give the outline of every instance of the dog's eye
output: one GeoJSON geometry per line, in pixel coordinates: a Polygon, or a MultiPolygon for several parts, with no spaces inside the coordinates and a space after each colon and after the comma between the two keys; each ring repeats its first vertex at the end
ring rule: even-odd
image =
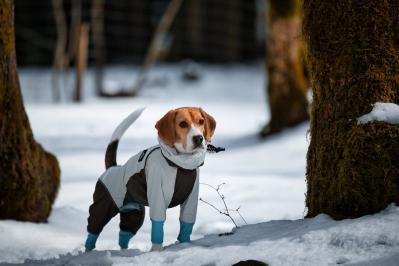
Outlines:
{"type": "Polygon", "coordinates": [[[202,119],[200,119],[199,122],[200,125],[203,125],[204,124],[204,120],[202,119]]]}
{"type": "Polygon", "coordinates": [[[182,128],[187,128],[188,127],[188,123],[184,121],[183,121],[179,123],[179,126],[182,128]]]}

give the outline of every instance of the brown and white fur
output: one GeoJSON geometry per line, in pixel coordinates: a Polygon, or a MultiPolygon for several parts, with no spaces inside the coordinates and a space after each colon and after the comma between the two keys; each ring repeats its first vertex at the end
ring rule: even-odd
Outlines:
{"type": "Polygon", "coordinates": [[[157,122],[155,126],[158,131],[158,136],[167,144],[173,146],[181,153],[192,153],[197,149],[206,149],[206,143],[211,141],[211,139],[216,127],[216,123],[215,119],[201,108],[191,107],[183,107],[171,110],[162,118],[157,122]]]}
{"type": "MultiPolygon", "coordinates": [[[[167,144],[175,147],[178,152],[183,153],[192,153],[197,149],[206,149],[206,143],[210,142],[216,128],[216,122],[214,118],[199,107],[180,107],[182,108],[173,109],[169,111],[156,123],[155,127],[158,131],[158,136],[167,144]]],[[[116,165],[116,153],[120,138],[130,125],[134,123],[145,109],[141,108],[131,114],[117,127],[112,136],[106,151],[105,160],[106,169],[116,165]]]]}

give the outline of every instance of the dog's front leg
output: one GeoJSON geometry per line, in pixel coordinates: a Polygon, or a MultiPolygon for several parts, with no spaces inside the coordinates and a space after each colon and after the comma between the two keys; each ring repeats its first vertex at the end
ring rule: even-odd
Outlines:
{"type": "Polygon", "coordinates": [[[152,224],[151,235],[151,240],[152,244],[151,251],[159,251],[163,250],[163,239],[164,233],[163,229],[164,225],[164,221],[158,221],[151,219],[152,224]]]}

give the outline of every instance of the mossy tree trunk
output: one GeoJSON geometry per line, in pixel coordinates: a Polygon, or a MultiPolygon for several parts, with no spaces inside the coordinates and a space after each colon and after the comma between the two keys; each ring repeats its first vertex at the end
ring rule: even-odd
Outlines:
{"type": "Polygon", "coordinates": [[[381,122],[373,122],[361,125],[357,124],[357,118],[371,111],[373,102],[388,102],[399,103],[399,4],[397,0],[376,1],[372,0],[358,1],[341,1],[305,0],[304,5],[304,34],[306,39],[313,84],[313,101],[311,115],[311,140],[307,157],[307,189],[306,204],[308,208],[308,217],[314,216],[320,213],[326,213],[337,219],[361,216],[382,210],[391,202],[399,203],[399,126],[381,122]]]}
{"type": "Polygon", "coordinates": [[[14,9],[12,0],[2,0],[0,4],[0,124],[0,219],[14,219],[26,221],[42,222],[46,221],[57,193],[59,182],[60,171],[57,160],[53,155],[45,151],[34,139],[24,107],[19,86],[16,61],[14,35],[14,9]]]}
{"type": "Polygon", "coordinates": [[[303,49],[301,33],[301,9],[299,0],[271,0],[269,7],[269,22],[268,39],[266,45],[266,67],[268,74],[268,78],[267,91],[270,109],[270,121],[264,128],[261,133],[263,137],[280,131],[288,127],[294,126],[308,119],[308,105],[306,93],[309,86],[305,73],[306,68],[303,53],[303,49]]]}

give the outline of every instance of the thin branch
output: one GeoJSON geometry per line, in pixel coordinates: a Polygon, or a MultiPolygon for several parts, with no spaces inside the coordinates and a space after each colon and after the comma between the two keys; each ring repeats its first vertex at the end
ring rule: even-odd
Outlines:
{"type": "Polygon", "coordinates": [[[234,220],[229,213],[223,212],[216,207],[210,203],[206,201],[201,198],[199,200],[205,203],[206,204],[207,204],[216,210],[221,214],[226,216],[232,221],[236,228],[238,228],[238,226],[234,220]]]}
{"type": "Polygon", "coordinates": [[[239,210],[240,208],[239,206],[236,210],[236,211],[241,218],[243,220],[246,225],[248,225],[248,223],[247,222],[241,214],[239,210]]]}
{"type": "Polygon", "coordinates": [[[218,194],[220,198],[221,198],[226,210],[227,214],[229,214],[229,211],[227,205],[225,201],[225,196],[222,194],[220,192],[221,187],[227,183],[222,183],[217,186],[218,187],[213,187],[213,186],[206,183],[202,183],[200,184],[206,185],[214,189],[218,194]]]}
{"type": "Polygon", "coordinates": [[[201,201],[207,204],[213,208],[221,214],[227,216],[232,221],[236,228],[238,228],[237,224],[232,216],[230,212],[234,211],[235,212],[239,215],[245,224],[248,224],[244,218],[239,211],[240,207],[239,207],[236,209],[229,209],[226,202],[225,197],[220,191],[222,186],[226,184],[227,183],[222,183],[215,187],[209,184],[205,183],[199,183],[201,184],[209,187],[216,191],[222,201],[224,206],[224,210],[220,210],[220,209],[216,207],[212,204],[200,198],[200,202],[201,201]]]}
{"type": "Polygon", "coordinates": [[[226,184],[227,183],[222,183],[220,184],[216,187],[213,186],[209,184],[205,183],[201,183],[199,184],[204,185],[212,188],[217,191],[219,190],[221,186],[226,184]]]}
{"type": "Polygon", "coordinates": [[[223,212],[212,204],[206,201],[201,198],[199,200],[205,203],[206,204],[207,204],[213,208],[221,214],[226,215],[228,214],[224,212],[223,212]]]}
{"type": "Polygon", "coordinates": [[[239,211],[239,210],[241,207],[236,208],[238,209],[229,209],[229,211],[236,212],[240,217],[247,226],[249,224],[247,222],[239,211]]]}

